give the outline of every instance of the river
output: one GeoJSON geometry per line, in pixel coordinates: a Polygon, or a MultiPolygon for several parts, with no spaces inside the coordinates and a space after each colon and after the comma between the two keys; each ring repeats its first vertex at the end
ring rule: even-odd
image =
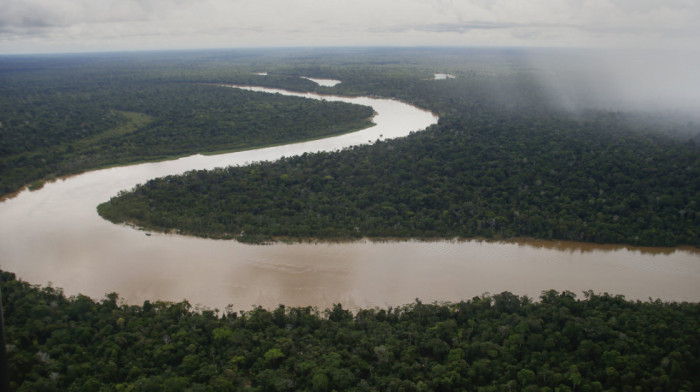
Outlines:
{"type": "Polygon", "coordinates": [[[371,242],[304,244],[245,245],[233,241],[213,240],[155,233],[148,233],[102,220],[96,213],[96,206],[119,192],[156,177],[192,170],[242,164],[321,150],[335,150],[380,139],[400,137],[424,129],[438,120],[435,115],[403,103],[387,99],[336,97],[294,93],[271,89],[248,88],[252,90],[294,95],[315,99],[338,100],[372,106],[376,110],[375,126],[358,132],[321,140],[213,156],[196,155],[180,159],[94,171],[47,184],[39,191],[26,191],[0,204],[0,267],[31,283],[63,288],[68,296],[81,293],[97,299],[116,291],[127,303],[139,304],[146,300],[188,301],[192,304],[221,309],[230,304],[234,310],[247,310],[256,305],[273,308],[282,303],[291,306],[316,306],[323,309],[339,302],[348,308],[402,305],[419,298],[423,301],[456,301],[485,293],[508,291],[537,298],[541,291],[550,289],[620,294],[632,299],[700,300],[700,253],[691,249],[634,248],[558,242],[525,242],[495,243],[478,241],[396,242],[371,242]]]}

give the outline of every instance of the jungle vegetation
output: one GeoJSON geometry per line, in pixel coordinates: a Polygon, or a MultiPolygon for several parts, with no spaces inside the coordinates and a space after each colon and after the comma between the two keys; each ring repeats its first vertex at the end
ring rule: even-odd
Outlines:
{"type": "Polygon", "coordinates": [[[336,153],[309,154],[276,162],[189,173],[152,180],[130,192],[120,194],[98,209],[101,215],[116,222],[126,221],[155,229],[177,228],[183,233],[201,236],[257,238],[304,238],[339,239],[370,237],[425,238],[480,237],[494,238],[527,237],[641,245],[700,245],[698,210],[700,171],[698,146],[657,137],[642,137],[620,129],[615,116],[581,120],[546,117],[528,118],[515,115],[505,120],[517,123],[517,132],[490,122],[466,124],[444,120],[438,126],[400,141],[381,142],[336,153]]]}
{"type": "Polygon", "coordinates": [[[493,295],[486,294],[456,303],[415,303],[394,308],[346,310],[339,304],[330,309],[290,308],[235,310],[202,309],[185,302],[145,302],[141,305],[127,305],[113,292],[98,301],[82,295],[67,297],[60,288],[34,286],[15,278],[12,273],[0,272],[12,390],[21,391],[286,391],[297,390],[320,391],[340,390],[355,391],[453,391],[458,390],[493,391],[687,391],[700,389],[700,304],[627,300],[621,296],[585,292],[582,300],[571,292],[545,291],[537,301],[505,292],[493,295]]]}
{"type": "Polygon", "coordinates": [[[318,138],[357,130],[371,125],[372,108],[352,104],[324,102],[278,95],[254,93],[220,86],[221,81],[253,85],[252,80],[259,78],[276,85],[275,80],[285,80],[287,86],[300,88],[315,83],[296,77],[286,76],[261,78],[247,68],[230,70],[228,76],[214,80],[203,76],[215,72],[191,70],[197,64],[170,65],[168,58],[112,55],[98,56],[0,56],[0,196],[15,192],[28,183],[37,188],[42,181],[101,167],[170,158],[198,153],[230,151],[318,138]]]}
{"type": "Polygon", "coordinates": [[[341,61],[309,65],[298,59],[278,69],[279,73],[337,78],[344,82],[326,91],[344,94],[375,94],[398,98],[439,113],[440,124],[401,140],[382,141],[336,153],[309,154],[276,162],[156,179],[99,206],[100,215],[115,222],[128,222],[154,229],[176,229],[185,234],[257,242],[275,239],[292,240],[307,239],[342,240],[366,237],[411,238],[506,238],[521,237],[659,246],[700,245],[700,212],[696,201],[700,200],[700,147],[697,143],[698,127],[692,121],[668,120],[657,115],[584,106],[576,112],[561,106],[534,71],[507,53],[497,56],[479,52],[469,55],[441,57],[433,62],[408,54],[392,56],[373,54],[365,64],[351,64],[341,61]],[[445,70],[457,78],[433,81],[432,73],[445,70]]]}

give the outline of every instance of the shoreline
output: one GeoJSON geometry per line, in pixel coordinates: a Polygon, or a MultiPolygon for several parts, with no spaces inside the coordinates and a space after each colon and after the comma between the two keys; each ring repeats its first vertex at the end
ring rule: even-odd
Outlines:
{"type": "Polygon", "coordinates": [[[678,251],[700,256],[700,247],[689,245],[680,245],[673,247],[640,246],[620,243],[602,243],[549,239],[541,239],[533,237],[515,237],[498,239],[482,237],[467,238],[463,237],[395,237],[389,236],[369,237],[365,236],[359,237],[324,238],[320,237],[294,237],[274,236],[270,238],[260,238],[256,241],[240,241],[241,235],[224,234],[218,235],[198,235],[182,232],[175,228],[163,228],[143,226],[132,221],[115,222],[102,218],[114,224],[127,226],[133,229],[144,232],[148,235],[156,234],[219,241],[230,241],[251,246],[284,245],[306,244],[315,245],[324,245],[366,243],[456,243],[481,242],[491,244],[512,244],[534,248],[555,250],[560,251],[585,253],[599,251],[606,252],[625,251],[637,251],[642,254],[659,255],[668,255],[678,251]]]}

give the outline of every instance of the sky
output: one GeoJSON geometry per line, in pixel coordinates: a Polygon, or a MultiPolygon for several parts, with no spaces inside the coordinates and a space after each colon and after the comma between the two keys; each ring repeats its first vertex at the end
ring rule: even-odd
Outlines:
{"type": "Polygon", "coordinates": [[[468,46],[639,48],[684,50],[700,48],[700,1],[696,0],[232,0],[0,0],[0,54],[225,48],[271,47],[374,46],[468,46]]]}

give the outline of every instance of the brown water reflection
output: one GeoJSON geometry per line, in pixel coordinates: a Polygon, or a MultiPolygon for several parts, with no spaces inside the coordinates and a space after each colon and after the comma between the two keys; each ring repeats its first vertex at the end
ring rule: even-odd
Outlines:
{"type": "Polygon", "coordinates": [[[567,290],[580,294],[588,289],[600,293],[620,294],[632,299],[660,298],[664,300],[700,301],[700,255],[680,249],[669,253],[642,252],[624,247],[609,248],[585,244],[562,247],[562,243],[541,241],[501,243],[482,241],[409,241],[300,244],[246,245],[234,242],[209,240],[156,233],[146,237],[142,232],[104,225],[112,235],[109,240],[101,240],[92,247],[58,247],[65,239],[60,235],[49,248],[37,247],[22,250],[22,254],[33,256],[20,263],[13,263],[10,269],[32,283],[44,284],[49,281],[70,295],[81,293],[97,298],[116,290],[128,303],[139,304],[146,300],[188,300],[192,303],[222,309],[231,303],[234,310],[247,310],[256,305],[273,308],[280,304],[291,306],[315,306],[323,310],[338,302],[350,308],[400,305],[410,303],[418,298],[425,302],[442,301],[458,301],[487,293],[511,292],[536,298],[546,289],[567,290]]]}
{"type": "Polygon", "coordinates": [[[580,252],[584,253],[598,251],[623,251],[638,252],[642,254],[663,255],[670,255],[678,251],[682,251],[696,254],[700,254],[700,248],[688,246],[674,247],[643,247],[620,244],[600,244],[569,241],[552,241],[528,239],[521,239],[517,240],[505,241],[506,242],[519,244],[523,246],[528,246],[540,249],[544,248],[556,250],[564,252],[580,252]]]}

